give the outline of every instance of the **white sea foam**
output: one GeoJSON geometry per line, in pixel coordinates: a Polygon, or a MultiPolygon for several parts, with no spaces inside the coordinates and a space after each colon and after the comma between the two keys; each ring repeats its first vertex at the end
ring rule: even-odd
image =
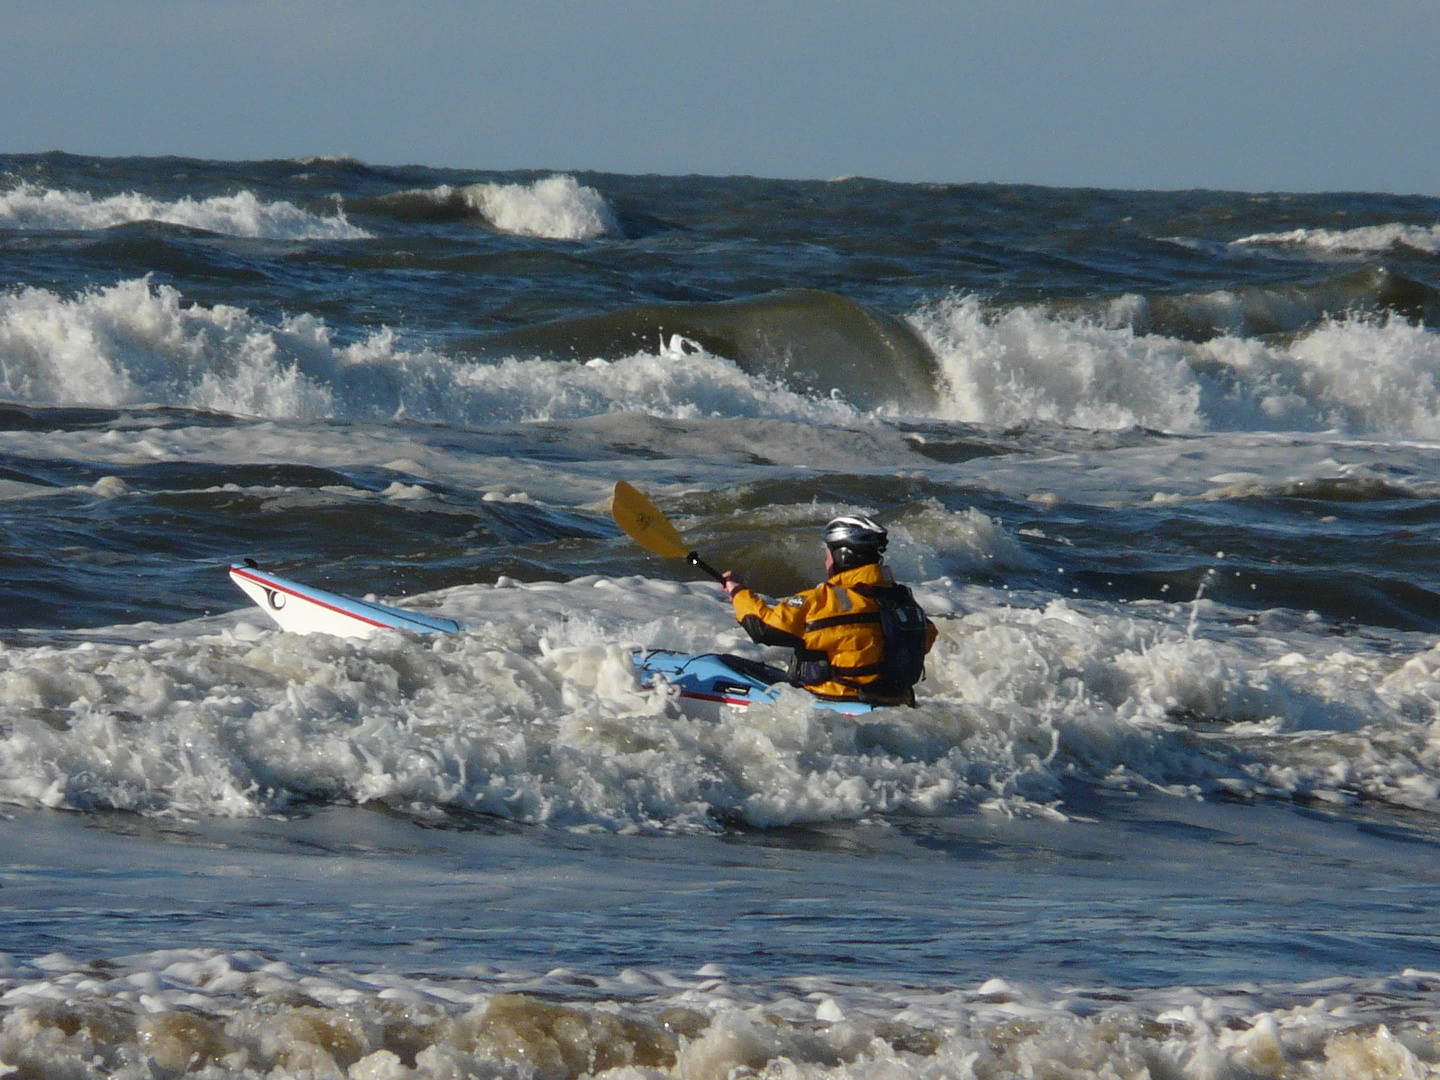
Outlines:
{"type": "Polygon", "coordinates": [[[1440,253],[1440,224],[1428,226],[1399,223],[1343,229],[1299,228],[1290,231],[1254,234],[1234,241],[1235,246],[1293,246],[1321,252],[1364,253],[1380,252],[1403,246],[1431,254],[1440,253]]]}
{"type": "Polygon", "coordinates": [[[276,240],[365,239],[371,234],[349,223],[342,210],[330,217],[313,214],[285,201],[263,202],[249,191],[200,199],[160,200],[134,192],[98,198],[86,192],[40,188],[24,182],[0,194],[0,228],[32,230],[99,230],[134,222],[154,221],[234,236],[276,240]]]}
{"type": "Polygon", "coordinates": [[[145,1076],[193,1071],[204,1077],[327,1077],[354,1080],[448,1080],[463,1076],[516,1080],[718,1080],[743,1074],[823,1080],[1043,1077],[1303,1077],[1315,1080],[1419,1080],[1440,1066],[1440,1043],[1429,1020],[1440,1006],[1440,974],[1416,970],[1379,978],[1330,978],[1311,983],[1141,989],[1075,986],[1048,992],[999,978],[968,986],[873,986],[816,975],[763,983],[732,979],[715,963],[694,972],[628,969],[620,973],[486,971],[445,978],[365,972],[274,959],[249,950],[171,949],[87,963],[57,952],[0,968],[0,1069],[26,1076],[145,1076]]]}
{"type": "Polygon", "coordinates": [[[1204,405],[1214,428],[1297,430],[1335,427],[1346,432],[1432,439],[1440,436],[1440,335],[1393,315],[1382,319],[1363,317],[1329,320],[1285,346],[1228,337],[1215,339],[1198,350],[1213,374],[1206,387],[1204,405]]]}
{"type": "MultiPolygon", "coordinates": [[[[569,583],[460,587],[430,600],[471,630],[422,640],[387,632],[360,643],[268,631],[258,608],[131,645],[108,642],[0,651],[0,799],[24,805],[236,816],[273,812],[297,801],[379,802],[424,816],[452,807],[534,823],[624,832],[708,830],[731,818],[762,826],[861,819],[896,813],[938,814],[960,804],[1003,812],[1063,814],[1061,780],[1067,776],[1180,793],[1369,800],[1440,813],[1440,649],[1401,654],[1386,646],[1330,637],[1301,620],[1211,618],[1209,604],[1011,603],[1009,594],[932,580],[917,591],[932,612],[967,611],[943,620],[917,708],[853,719],[814,709],[800,690],[712,724],[688,720],[665,691],[641,688],[625,645],[734,652],[753,649],[713,585],[583,577],[569,583]]],[[[963,513],[951,531],[992,534],[990,549],[1002,555],[1011,543],[994,524],[963,513]]]]}
{"type": "Polygon", "coordinates": [[[920,581],[935,579],[946,573],[959,574],[1027,570],[1037,567],[1037,560],[994,519],[972,507],[961,513],[949,511],[933,499],[912,504],[904,517],[889,524],[891,539],[886,560],[901,580],[920,581]]]}
{"type": "Polygon", "coordinates": [[[963,294],[920,309],[910,319],[938,357],[947,389],[942,413],[955,420],[999,424],[1042,420],[1080,427],[1111,429],[1140,425],[1178,431],[1194,430],[1204,425],[1199,410],[1200,389],[1187,362],[1184,344],[1168,339],[1138,335],[1127,328],[1104,327],[1083,319],[1056,318],[1039,307],[1016,307],[997,314],[987,311],[976,297],[963,294]]]}
{"type": "Polygon", "coordinates": [[[956,296],[921,309],[910,319],[938,356],[945,384],[942,415],[957,420],[995,424],[1046,421],[1099,430],[1141,426],[1176,432],[1212,430],[1341,430],[1352,433],[1429,438],[1440,436],[1440,334],[1397,317],[1354,316],[1326,322],[1284,344],[1225,335],[1201,344],[1137,332],[1127,325],[1103,325],[1087,318],[1058,316],[1044,308],[1023,306],[991,313],[973,296],[956,296]]]}
{"type": "MultiPolygon", "coordinates": [[[[557,175],[538,180],[531,184],[475,184],[460,190],[462,197],[497,230],[515,235],[562,240],[588,240],[620,233],[620,229],[613,211],[602,195],[595,189],[581,185],[570,175],[557,175]]],[[[450,189],[443,189],[447,197],[450,189]]]]}
{"type": "Polygon", "coordinates": [[[301,371],[333,372],[340,358],[322,321],[303,316],[268,327],[236,307],[183,306],[179,292],[170,286],[152,287],[148,280],[131,280],[68,300],[46,290],[32,288],[0,297],[0,393],[10,400],[34,404],[114,406],[150,403],[189,406],[248,415],[279,416],[324,416],[333,411],[331,387],[301,371]]]}
{"type": "Polygon", "coordinates": [[[324,321],[304,314],[270,324],[237,307],[185,304],[179,291],[140,278],[68,299],[37,288],[0,296],[0,397],[31,404],[113,406],[161,404],[272,418],[388,419],[396,416],[460,423],[556,419],[635,411],[679,419],[708,416],[791,418],[821,423],[854,419],[855,412],[839,401],[811,399],[745,374],[732,362],[706,354],[641,353],[617,361],[587,365],[515,358],[496,365],[451,360],[425,348],[405,349],[386,328],[348,347],[336,345],[324,321]]]}

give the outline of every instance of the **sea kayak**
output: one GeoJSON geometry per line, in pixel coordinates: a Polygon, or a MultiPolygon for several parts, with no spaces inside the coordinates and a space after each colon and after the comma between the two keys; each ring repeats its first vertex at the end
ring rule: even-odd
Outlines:
{"type": "Polygon", "coordinates": [[[349,597],[304,585],[263,571],[256,566],[235,564],[229,570],[232,581],[285,631],[299,634],[324,633],[342,637],[365,638],[380,629],[410,630],[421,634],[458,632],[461,626],[457,622],[349,597]]]}
{"type": "MultiPolygon", "coordinates": [[[[284,631],[300,634],[322,633],[351,638],[365,638],[382,629],[406,630],[422,634],[458,632],[463,628],[455,621],[314,588],[267,572],[252,564],[234,564],[228,569],[233,582],[284,631]]],[[[685,715],[717,720],[724,709],[744,709],[754,703],[775,701],[788,680],[785,671],[749,658],[717,653],[686,653],[656,650],[635,652],[634,660],[643,685],[652,687],[659,679],[677,688],[685,715]]],[[[814,699],[817,708],[855,715],[871,712],[875,707],[861,702],[814,699]]]]}

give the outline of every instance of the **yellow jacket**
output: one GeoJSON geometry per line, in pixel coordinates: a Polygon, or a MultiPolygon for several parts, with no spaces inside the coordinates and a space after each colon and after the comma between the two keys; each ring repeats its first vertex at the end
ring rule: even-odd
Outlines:
{"type": "MultiPolygon", "coordinates": [[[[895,582],[888,569],[875,562],[838,573],[814,588],[793,595],[771,606],[748,588],[740,588],[731,597],[737,618],[753,641],[796,649],[802,685],[819,696],[846,699],[862,697],[863,687],[879,678],[875,670],[883,654],[883,641],[878,617],[879,603],[854,590],[855,585],[890,585],[895,582]],[[840,683],[834,676],[813,682],[804,680],[807,654],[828,659],[833,675],[847,680],[840,683]],[[873,622],[854,622],[856,616],[875,615],[873,622]]],[[[935,627],[927,621],[927,653],[936,638],[935,627]]]]}

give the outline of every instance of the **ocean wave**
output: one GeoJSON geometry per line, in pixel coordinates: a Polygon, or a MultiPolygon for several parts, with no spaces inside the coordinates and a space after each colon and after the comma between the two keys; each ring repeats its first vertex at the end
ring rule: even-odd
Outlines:
{"type": "MultiPolygon", "coordinates": [[[[1107,326],[1128,326],[1144,334],[1174,337],[1201,343],[1219,336],[1251,337],[1306,332],[1328,319],[1343,319],[1359,315],[1381,316],[1391,313],[1431,325],[1440,324],[1440,295],[1432,286],[1383,268],[1367,267],[1340,276],[1302,284],[1235,287],[1198,293],[1146,296],[1127,294],[1081,311],[1107,326]]],[[[1056,313],[1065,315],[1068,305],[1056,313]]]]}
{"type": "Polygon", "coordinates": [[[1299,228],[1289,231],[1253,234],[1233,241],[1234,246],[1295,246],[1319,252],[1370,253],[1380,252],[1403,246],[1429,254],[1440,254],[1440,224],[1426,226],[1402,223],[1390,223],[1344,230],[1335,230],[1319,228],[1299,228]]]}
{"type": "Polygon", "coordinates": [[[99,198],[85,192],[39,188],[26,182],[0,194],[0,228],[31,230],[100,230],[137,222],[158,222],[240,237],[281,240],[345,240],[369,238],[371,234],[349,223],[342,210],[332,217],[317,216],[286,201],[263,202],[248,190],[229,196],[162,201],[134,192],[99,198]]]}
{"type": "Polygon", "coordinates": [[[1191,360],[1205,387],[1204,408],[1210,428],[1229,430],[1313,430],[1336,428],[1349,433],[1440,439],[1440,335],[1399,317],[1354,317],[1327,321],[1286,345],[1223,336],[1204,345],[1191,360]]]}
{"type": "Polygon", "coordinates": [[[580,241],[624,234],[613,210],[598,190],[579,184],[572,176],[561,174],[537,180],[529,185],[485,183],[458,187],[444,184],[434,188],[402,191],[356,201],[351,205],[358,211],[381,214],[408,221],[443,222],[478,218],[496,231],[513,235],[546,239],[580,241]]]}
{"type": "Polygon", "coordinates": [[[237,307],[186,304],[176,289],[138,278],[68,299],[38,288],[0,296],[0,397],[23,404],[114,406],[157,404],[276,419],[314,418],[364,420],[402,417],[462,424],[571,418],[633,411],[680,419],[717,415],[844,423],[857,414],[842,402],[811,398],[740,370],[728,360],[679,347],[586,363],[514,359],[482,364],[448,358],[425,348],[405,350],[387,328],[351,345],[337,346],[324,320],[301,314],[270,324],[237,307]]]}
{"type": "Polygon", "coordinates": [[[336,166],[351,169],[367,167],[364,162],[352,155],[343,153],[330,155],[313,155],[297,157],[290,160],[297,164],[304,166],[336,166]]]}
{"type": "Polygon", "coordinates": [[[483,342],[486,350],[512,355],[575,359],[626,357],[653,342],[667,343],[671,351],[685,348],[731,359],[747,373],[816,398],[839,398],[859,408],[925,412],[934,408],[935,359],[907,323],[834,293],[812,289],[791,289],[732,301],[634,306],[588,317],[559,320],[491,335],[483,342]]]}
{"type": "Polygon", "coordinates": [[[933,580],[947,574],[976,574],[1036,569],[1040,563],[998,521],[972,507],[962,512],[949,511],[933,498],[909,505],[902,516],[888,525],[891,537],[886,559],[899,579],[917,581],[933,580]]]}
{"type": "Polygon", "coordinates": [[[1323,321],[1283,343],[1224,334],[1199,343],[1137,331],[1130,323],[1136,306],[1122,302],[1109,320],[1059,314],[1043,306],[1020,306],[992,312],[973,296],[955,296],[922,308],[910,320],[939,359],[943,375],[943,418],[987,424],[1050,422],[1091,429],[1149,428],[1182,433],[1209,430],[1343,430],[1350,433],[1429,438],[1440,437],[1440,335],[1398,316],[1357,313],[1323,321]]]}
{"type": "Polygon", "coordinates": [[[0,954],[0,1066],[23,1076],[101,1077],[195,1072],[203,1077],[348,1077],[352,1080],[446,1080],[462,1076],[517,1080],[722,1080],[739,1075],[836,1080],[931,1080],[938,1077],[1304,1077],[1316,1080],[1408,1080],[1431,1075],[1440,1063],[1440,1043],[1429,1020],[1440,1003],[1440,974],[1415,969],[1380,977],[1337,976],[1309,983],[1147,988],[1071,985],[1051,992],[998,978],[967,986],[871,985],[822,973],[764,983],[731,978],[718,962],[690,972],[628,968],[617,974],[556,969],[547,976],[498,970],[439,975],[355,971],[245,951],[178,948],[86,962],[57,952],[19,963],[0,954]]]}
{"type": "MultiPolygon", "coordinates": [[[[277,419],[384,420],[402,418],[462,424],[568,419],[633,412],[680,420],[714,417],[791,420],[818,425],[853,424],[867,415],[909,412],[946,421],[1007,425],[1043,422],[1099,431],[1139,427],[1175,432],[1341,430],[1351,434],[1440,439],[1440,335],[1397,316],[1354,315],[1322,322],[1285,342],[1223,335],[1198,343],[1029,306],[988,311],[976,297],[950,297],[911,316],[916,342],[910,352],[861,316],[844,331],[853,348],[828,361],[817,349],[770,363],[752,355],[735,362],[674,335],[647,350],[639,340],[612,360],[519,359],[533,348],[487,340],[487,351],[513,347],[511,355],[483,362],[443,355],[425,346],[408,347],[388,328],[342,346],[324,321],[306,313],[268,322],[239,307],[188,304],[175,288],[134,279],[69,298],[36,287],[0,296],[0,397],[23,405],[119,407],[154,404],[277,419]],[[903,381],[896,366],[911,352],[938,366],[938,397],[927,404],[915,398],[929,373],[921,364],[903,381]],[[899,359],[884,367],[871,354],[884,345],[899,359]],[[849,393],[824,389],[841,380],[849,393]]],[[[763,304],[724,313],[727,328],[788,326],[795,334],[833,312],[829,299],[772,312],[763,304]]],[[[595,331],[623,337],[624,323],[595,331]]]]}
{"type": "MultiPolygon", "coordinates": [[[[424,817],[459,809],[534,824],[630,833],[710,831],[734,822],[760,827],[979,810],[1065,817],[1062,782],[1068,778],[1196,796],[1295,798],[1343,805],[1366,802],[1440,813],[1440,783],[1430,733],[1440,699],[1440,650],[1403,657],[1277,623],[1256,637],[1202,614],[1202,603],[1117,606],[1056,600],[1028,607],[972,589],[964,617],[943,619],[917,707],[853,719],[818,710],[799,689],[714,724],[683,717],[665,690],[640,686],[629,646],[726,651],[751,648],[713,588],[642,579],[581,578],[571,582],[458,587],[428,602],[471,629],[421,640],[387,631],[363,642],[279,634],[248,608],[222,632],[186,632],[145,643],[6,649],[0,663],[0,800],[29,806],[246,817],[314,803],[380,803],[424,817]]],[[[928,546],[1010,557],[1014,544],[993,521],[971,514],[928,526],[928,546]]],[[[917,597],[936,615],[961,606],[945,579],[918,586],[917,597]]],[[[909,525],[897,538],[897,566],[915,541],[909,525]]]]}
{"type": "Polygon", "coordinates": [[[1138,426],[1187,432],[1205,426],[1200,413],[1200,388],[1188,363],[1184,344],[1171,339],[1136,334],[1130,327],[1106,327],[1086,318],[1058,317],[1039,306],[1021,306],[998,312],[987,310],[978,297],[962,294],[928,305],[911,315],[911,322],[938,358],[944,386],[941,416],[971,423],[1010,424],[1037,421],[1096,429],[1115,429],[1138,426]]]}
{"type": "Polygon", "coordinates": [[[566,240],[585,240],[620,234],[620,227],[612,209],[598,191],[581,185],[570,175],[557,175],[538,180],[531,184],[477,184],[463,189],[463,197],[497,230],[515,235],[566,240]]]}

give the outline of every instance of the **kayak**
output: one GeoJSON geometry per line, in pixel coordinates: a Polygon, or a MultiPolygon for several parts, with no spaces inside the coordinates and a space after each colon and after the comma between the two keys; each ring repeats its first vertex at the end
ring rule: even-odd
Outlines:
{"type": "MultiPolygon", "coordinates": [[[[248,564],[232,564],[228,571],[233,582],[284,631],[298,634],[323,633],[350,638],[365,638],[382,629],[406,630],[422,634],[461,632],[462,627],[456,621],[359,599],[300,584],[248,564]]],[[[780,669],[753,659],[726,654],[637,650],[634,659],[643,686],[652,687],[658,678],[677,688],[686,715],[717,720],[725,708],[744,709],[754,703],[776,701],[789,676],[780,669]]],[[[871,712],[877,707],[856,701],[835,701],[816,698],[814,707],[853,716],[871,712]]]]}
{"type": "Polygon", "coordinates": [[[365,638],[380,629],[409,630],[423,634],[459,632],[460,626],[454,621],[357,599],[300,584],[263,571],[252,565],[233,564],[229,570],[232,581],[285,631],[299,634],[322,633],[351,638],[365,638]]]}

